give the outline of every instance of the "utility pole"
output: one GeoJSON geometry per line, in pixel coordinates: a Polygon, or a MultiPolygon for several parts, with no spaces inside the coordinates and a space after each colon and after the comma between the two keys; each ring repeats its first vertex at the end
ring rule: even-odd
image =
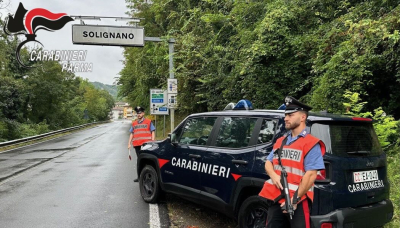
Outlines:
{"type": "MultiPolygon", "coordinates": [[[[174,73],[173,68],[174,70],[173,63],[174,46],[175,40],[172,38],[168,40],[169,46],[169,71],[170,79],[174,79],[174,73]]],[[[175,124],[174,123],[174,108],[170,108],[171,126],[171,132],[173,132],[175,124]]]]}

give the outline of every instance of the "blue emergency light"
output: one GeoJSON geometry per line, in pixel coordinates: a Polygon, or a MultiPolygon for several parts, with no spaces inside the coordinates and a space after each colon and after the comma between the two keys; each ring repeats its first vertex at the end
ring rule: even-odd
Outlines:
{"type": "Polygon", "coordinates": [[[240,100],[235,106],[233,109],[234,110],[252,110],[254,109],[252,103],[248,100],[240,100]]]}
{"type": "Polygon", "coordinates": [[[285,110],[286,109],[286,105],[284,104],[283,104],[277,109],[280,110],[285,110]]]}

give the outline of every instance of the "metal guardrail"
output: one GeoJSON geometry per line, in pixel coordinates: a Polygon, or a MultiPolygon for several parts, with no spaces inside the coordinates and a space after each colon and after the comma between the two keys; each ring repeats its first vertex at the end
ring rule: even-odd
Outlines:
{"type": "Polygon", "coordinates": [[[27,142],[43,138],[61,133],[69,132],[75,130],[88,126],[95,124],[99,124],[108,122],[110,121],[101,121],[99,122],[95,122],[81,125],[63,129],[42,134],[14,140],[12,140],[0,143],[0,148],[6,146],[12,145],[16,145],[25,142],[27,142]]]}

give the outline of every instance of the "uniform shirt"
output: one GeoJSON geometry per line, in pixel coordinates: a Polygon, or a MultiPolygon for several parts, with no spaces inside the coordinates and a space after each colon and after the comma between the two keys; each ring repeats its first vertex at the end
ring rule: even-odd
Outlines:
{"type": "MultiPolygon", "coordinates": [[[[156,129],[151,121],[150,130],[152,132],[156,130],[156,129]]],[[[144,120],[146,118],[143,118],[142,121],[139,121],[138,119],[138,123],[141,124],[144,120]]],[[[133,128],[131,125],[130,132],[131,133],[133,133],[133,128]]]]}
{"type": "MultiPolygon", "coordinates": [[[[314,170],[321,170],[325,169],[325,168],[323,160],[321,148],[319,143],[318,143],[311,149],[305,157],[304,160],[304,167],[305,171],[314,170]]],[[[299,135],[293,138],[291,133],[289,133],[288,138],[286,144],[287,145],[295,141],[300,137],[304,137],[309,133],[304,129],[299,135]]],[[[273,161],[274,151],[273,149],[269,155],[268,155],[267,159],[271,162],[273,161]]]]}

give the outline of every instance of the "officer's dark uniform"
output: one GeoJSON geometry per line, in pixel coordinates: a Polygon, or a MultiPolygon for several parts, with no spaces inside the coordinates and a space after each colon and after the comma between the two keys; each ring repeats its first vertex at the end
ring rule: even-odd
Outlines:
{"type": "MultiPolygon", "coordinates": [[[[325,152],[325,145],[319,140],[311,135],[304,129],[298,136],[294,137],[289,133],[285,144],[282,150],[289,149],[294,149],[301,152],[301,159],[297,160],[297,162],[288,157],[280,159],[288,174],[289,190],[291,198],[298,188],[300,182],[306,171],[311,170],[317,170],[324,169],[324,166],[322,156],[325,152]]],[[[272,182],[272,180],[267,180],[259,195],[269,200],[270,204],[266,223],[268,228],[284,228],[288,227],[295,228],[310,228],[310,211],[313,198],[313,186],[305,195],[298,199],[299,202],[294,213],[293,219],[289,219],[289,215],[282,212],[280,205],[285,200],[280,198],[279,202],[274,203],[271,201],[278,200],[281,194],[281,190],[276,187],[272,182]]],[[[312,108],[298,101],[292,97],[286,97],[285,100],[286,107],[285,114],[293,113],[299,111],[304,111],[308,112],[312,108]]],[[[268,156],[268,160],[271,161],[275,171],[279,176],[281,167],[278,162],[276,153],[279,149],[284,140],[282,139],[285,137],[280,137],[274,146],[273,152],[268,156]]]]}

